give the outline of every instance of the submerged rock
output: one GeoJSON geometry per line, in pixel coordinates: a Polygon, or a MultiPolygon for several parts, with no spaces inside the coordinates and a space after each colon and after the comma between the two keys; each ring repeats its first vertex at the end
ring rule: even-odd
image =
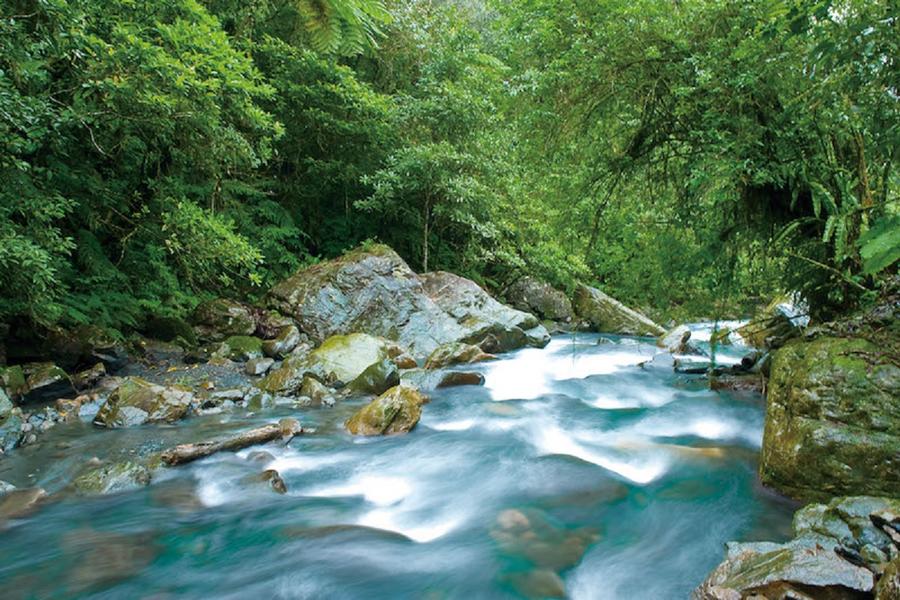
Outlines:
{"type": "Polygon", "coordinates": [[[642,314],[629,308],[610,296],[597,289],[581,284],[576,290],[574,300],[574,306],[579,317],[588,321],[593,329],[600,332],[644,336],[660,336],[666,333],[664,329],[642,314]]]}
{"type": "Polygon", "coordinates": [[[79,475],[72,483],[73,490],[80,494],[89,495],[109,494],[134,489],[148,485],[151,479],[150,471],[143,465],[129,461],[91,467],[79,475]]]}
{"type": "Polygon", "coordinates": [[[419,421],[421,414],[421,405],[427,402],[427,398],[413,388],[399,385],[390,389],[358,411],[345,423],[349,432],[355,435],[390,435],[409,432],[419,421]]]}
{"type": "Polygon", "coordinates": [[[467,344],[459,342],[454,342],[439,346],[427,359],[425,365],[425,369],[437,369],[452,365],[466,363],[472,363],[496,359],[496,356],[486,353],[479,347],[471,344],[467,344]]]}
{"type": "Polygon", "coordinates": [[[878,523],[888,522],[900,527],[900,500],[871,497],[835,498],[826,505],[809,505],[796,512],[793,525],[795,539],[783,544],[764,542],[727,544],[726,558],[693,593],[694,600],[728,600],[746,598],[772,599],[793,598],[845,598],[870,597],[875,588],[875,574],[883,569],[882,559],[897,553],[897,543],[878,523]]]}
{"type": "Polygon", "coordinates": [[[162,550],[149,533],[125,534],[101,532],[86,528],[65,532],[60,542],[60,548],[67,561],[72,561],[74,568],[68,572],[65,584],[67,591],[80,595],[105,590],[117,583],[135,576],[144,571],[156,558],[162,550]]]}
{"type": "Polygon", "coordinates": [[[48,495],[44,488],[35,487],[33,488],[17,489],[9,490],[0,497],[0,524],[10,519],[24,517],[36,510],[39,505],[48,495]]]}
{"type": "Polygon", "coordinates": [[[268,305],[292,317],[303,331],[319,343],[334,335],[362,331],[399,342],[408,349],[414,359],[422,359],[443,343],[457,341],[480,342],[488,333],[518,330],[517,347],[529,343],[522,330],[539,326],[534,317],[500,304],[473,282],[447,273],[430,273],[420,277],[392,250],[385,246],[375,246],[365,250],[359,249],[300,271],[271,289],[267,298],[268,305]]]}
{"type": "Polygon", "coordinates": [[[775,352],[770,369],[764,439],[761,454],[760,472],[763,482],[799,499],[817,499],[848,493],[900,496],[900,413],[897,402],[900,397],[900,368],[878,347],[863,339],[822,337],[811,341],[795,341],[775,352]]]}
{"type": "Polygon", "coordinates": [[[276,469],[268,469],[261,474],[261,479],[267,483],[272,490],[280,494],[285,494],[287,491],[287,487],[283,479],[276,469]]]}
{"type": "Polygon", "coordinates": [[[508,302],[516,309],[534,314],[540,319],[568,323],[572,322],[574,318],[574,313],[572,305],[565,293],[553,287],[528,275],[517,280],[505,290],[504,295],[508,302]]]}
{"type": "Polygon", "coordinates": [[[122,381],[121,385],[112,392],[95,417],[94,424],[108,427],[126,427],[155,422],[174,422],[185,416],[194,398],[190,392],[182,388],[157,385],[137,377],[127,377],[122,381]]]}

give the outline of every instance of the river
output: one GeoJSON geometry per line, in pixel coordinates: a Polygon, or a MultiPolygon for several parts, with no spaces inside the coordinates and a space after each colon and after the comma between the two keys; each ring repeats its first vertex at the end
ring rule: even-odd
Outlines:
{"type": "MultiPolygon", "coordinates": [[[[158,473],[149,488],[91,499],[64,495],[29,517],[9,523],[0,535],[0,598],[276,598],[345,599],[393,598],[452,599],[567,597],[575,599],[683,599],[721,559],[726,540],[785,540],[794,506],[762,488],[755,476],[765,408],[758,394],[709,391],[703,378],[637,366],[658,352],[651,340],[581,334],[558,336],[544,349],[524,349],[476,367],[486,375],[486,386],[447,388],[433,393],[417,428],[407,435],[383,438],[352,438],[341,425],[364,401],[345,401],[330,409],[274,409],[261,414],[229,413],[193,418],[176,426],[93,432],[87,423],[58,426],[40,444],[22,449],[0,463],[0,479],[40,486],[52,492],[63,488],[73,467],[91,457],[123,457],[292,415],[313,431],[291,441],[227,453],[158,473]],[[287,485],[287,493],[279,496],[258,478],[264,469],[277,469],[287,485]]],[[[722,360],[737,360],[740,349],[719,354],[722,360]]]]}

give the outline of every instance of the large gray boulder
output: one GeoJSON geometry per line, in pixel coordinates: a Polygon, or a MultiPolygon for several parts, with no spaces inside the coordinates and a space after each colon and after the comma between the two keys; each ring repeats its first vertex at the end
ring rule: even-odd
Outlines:
{"type": "Polygon", "coordinates": [[[900,500],[860,496],[834,499],[826,505],[809,505],[796,512],[793,524],[795,538],[783,544],[764,542],[727,544],[726,558],[693,593],[693,600],[740,600],[744,597],[770,600],[792,598],[871,598],[875,585],[875,573],[881,571],[885,564],[897,551],[896,540],[892,539],[900,522],[900,500]]]}
{"type": "Polygon", "coordinates": [[[587,321],[593,329],[600,332],[627,335],[650,336],[659,337],[666,333],[665,329],[644,315],[626,306],[598,289],[581,284],[576,290],[574,300],[575,309],[579,317],[587,321]]]}
{"type": "Polygon", "coordinates": [[[532,343],[542,344],[547,331],[541,332],[535,317],[500,304],[472,281],[447,273],[430,273],[420,277],[389,247],[377,245],[370,248],[357,250],[299,271],[270,290],[267,297],[267,305],[292,317],[302,331],[319,343],[334,335],[363,332],[399,342],[417,359],[423,359],[442,343],[461,341],[476,343],[490,335],[503,339],[506,350],[532,343]]]}
{"type": "Polygon", "coordinates": [[[449,272],[438,271],[422,274],[420,277],[426,293],[444,312],[450,316],[463,331],[461,338],[447,341],[462,341],[480,345],[487,339],[495,341],[495,345],[490,348],[489,352],[502,352],[528,345],[543,347],[549,342],[549,335],[535,316],[509,307],[495,300],[484,290],[474,282],[449,272]]]}

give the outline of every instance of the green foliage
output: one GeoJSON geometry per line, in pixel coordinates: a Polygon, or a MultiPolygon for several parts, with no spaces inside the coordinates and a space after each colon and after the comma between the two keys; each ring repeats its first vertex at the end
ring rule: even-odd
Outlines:
{"type": "Polygon", "coordinates": [[[900,216],[896,213],[882,219],[874,226],[859,238],[860,254],[863,260],[865,274],[874,274],[884,271],[900,260],[900,216]]]}
{"type": "Polygon", "coordinates": [[[108,0],[8,0],[0,12],[0,321],[139,327],[149,314],[182,314],[203,297],[232,294],[251,299],[293,270],[371,239],[390,244],[417,268],[454,270],[498,289],[525,271],[566,289],[586,280],[665,319],[739,312],[743,303],[784,290],[801,290],[821,318],[850,309],[898,268],[897,155],[900,133],[897,17],[889,0],[729,2],[534,0],[483,4],[364,0],[108,0]]]}

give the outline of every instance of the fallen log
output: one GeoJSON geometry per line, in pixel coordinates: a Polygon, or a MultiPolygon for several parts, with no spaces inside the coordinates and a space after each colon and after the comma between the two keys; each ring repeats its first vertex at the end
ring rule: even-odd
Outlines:
{"type": "Polygon", "coordinates": [[[211,455],[218,452],[229,450],[233,451],[283,438],[290,439],[303,431],[299,423],[294,419],[282,419],[279,423],[265,425],[224,439],[178,445],[164,451],[159,455],[162,462],[170,467],[194,461],[211,455]]]}

